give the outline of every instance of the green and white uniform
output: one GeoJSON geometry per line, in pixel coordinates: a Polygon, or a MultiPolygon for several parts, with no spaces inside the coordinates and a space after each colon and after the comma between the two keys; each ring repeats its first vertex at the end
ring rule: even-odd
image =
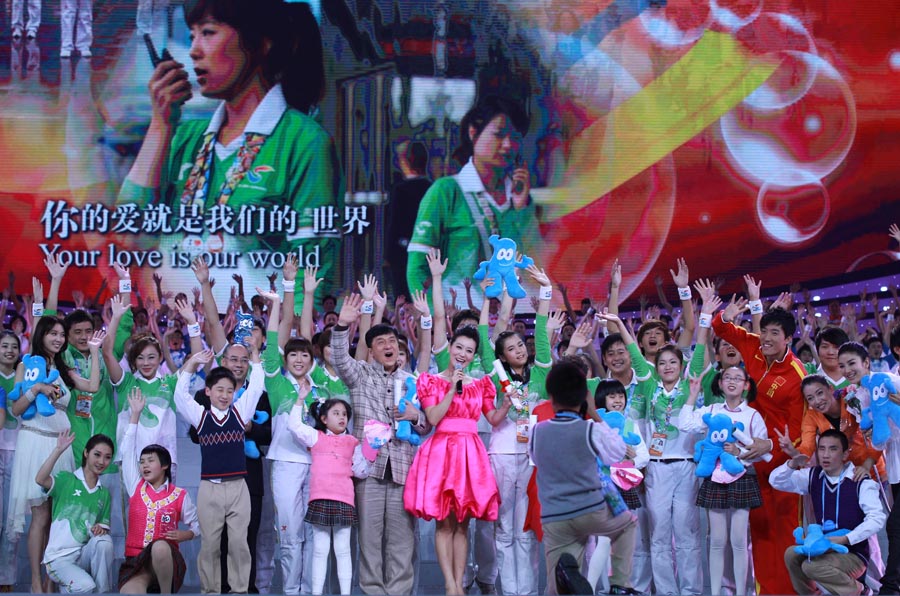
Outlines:
{"type": "MultiPolygon", "coordinates": [[[[172,268],[168,255],[174,250],[193,253],[242,253],[235,266],[226,269],[229,274],[238,273],[243,276],[245,287],[269,287],[265,275],[273,266],[254,265],[247,253],[253,251],[289,252],[302,247],[305,257],[318,251],[319,274],[325,280],[317,289],[316,298],[331,294],[339,279],[340,246],[344,216],[344,184],[337,150],[329,134],[313,119],[287,105],[280,85],[275,85],[267,94],[252,115],[241,136],[227,146],[215,142],[203,211],[202,233],[174,233],[145,239],[164,254],[164,264],[156,273],[185,275],[185,268],[172,268]],[[247,135],[264,135],[265,139],[245,174],[230,193],[222,193],[223,186],[247,135]],[[318,208],[333,208],[334,224],[333,229],[314,232],[314,211],[318,208]],[[291,208],[296,214],[296,221],[282,220],[285,226],[279,231],[271,228],[272,210],[291,208]],[[215,219],[225,225],[214,207],[222,204],[233,210],[233,220],[223,228],[209,229],[215,219]],[[239,235],[242,208],[255,224],[244,236],[239,235]],[[253,208],[266,208],[265,222],[258,222],[260,212],[253,208]]],[[[160,205],[169,207],[176,218],[179,214],[184,190],[208,134],[217,135],[226,116],[223,102],[209,121],[186,121],[178,125],[162,172],[159,192],[125,181],[119,196],[119,203],[136,203],[142,208],[157,199],[160,205]]],[[[302,295],[298,295],[296,307],[298,313],[302,306],[302,295]]],[[[216,299],[225,300],[225,293],[216,299]]]]}
{"type": "Polygon", "coordinates": [[[832,379],[824,370],[821,365],[817,365],[813,362],[805,363],[804,367],[808,375],[819,375],[825,378],[831,387],[836,390],[844,389],[851,384],[843,376],[838,380],[832,379]]]}
{"type": "Polygon", "coordinates": [[[422,288],[430,273],[425,256],[431,248],[437,248],[451,261],[443,275],[443,284],[446,291],[461,284],[464,278],[473,276],[481,261],[489,259],[493,251],[488,241],[492,234],[514,240],[523,254],[529,254],[538,248],[540,239],[535,204],[531,202],[521,210],[513,208],[509,184],[507,190],[507,199],[503,205],[498,205],[486,190],[471,159],[457,175],[442,178],[434,182],[422,199],[408,249],[409,253],[407,280],[410,288],[422,288]]]}
{"type": "Polygon", "coordinates": [[[49,538],[43,561],[51,578],[58,583],[62,592],[73,593],[97,592],[101,593],[110,592],[109,578],[113,555],[113,543],[110,535],[94,536],[91,531],[94,526],[99,525],[109,531],[111,503],[110,493],[98,483],[92,490],[85,482],[83,471],[80,467],[74,472],[60,472],[53,479],[51,488],[48,494],[52,501],[52,519],[49,538]]]}
{"type": "MultiPolygon", "coordinates": [[[[82,466],[82,454],[87,441],[95,434],[101,433],[116,441],[117,414],[113,389],[105,362],[101,356],[99,360],[100,372],[100,389],[94,393],[85,393],[72,389],[72,396],[67,409],[67,413],[75,439],[72,445],[72,449],[76,467],[82,466]]],[[[80,376],[86,379],[90,378],[91,362],[90,353],[86,356],[69,343],[63,355],[63,361],[80,376]]],[[[117,360],[123,357],[125,344],[130,338],[133,327],[133,315],[129,308],[122,317],[115,338],[114,353],[117,360]]],[[[117,473],[118,468],[114,463],[106,469],[105,474],[117,473]]],[[[44,316],[55,316],[57,311],[47,310],[44,316]]]]}
{"type": "MultiPolygon", "coordinates": [[[[125,372],[119,383],[114,385],[118,394],[119,408],[117,430],[117,442],[121,441],[122,436],[130,423],[130,410],[128,402],[128,395],[133,387],[139,388],[146,402],[139,419],[135,443],[139,450],[150,444],[158,444],[166,448],[170,453],[174,470],[177,463],[176,414],[174,393],[178,378],[176,374],[164,375],[158,374],[155,378],[148,380],[138,373],[125,372]]],[[[121,454],[116,454],[117,461],[121,461],[121,454]]]]}

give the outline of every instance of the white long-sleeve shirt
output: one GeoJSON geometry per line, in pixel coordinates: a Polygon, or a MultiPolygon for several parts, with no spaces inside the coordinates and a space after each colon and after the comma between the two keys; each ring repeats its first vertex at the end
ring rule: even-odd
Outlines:
{"type": "MultiPolygon", "coordinates": [[[[882,505],[878,485],[868,477],[861,481],[859,492],[859,505],[865,515],[863,522],[851,530],[847,535],[848,543],[852,545],[865,541],[884,527],[887,519],[887,515],[882,505]]],[[[778,490],[804,495],[808,494],[808,489],[813,468],[804,468],[793,471],[786,462],[771,472],[769,482],[772,487],[778,490]]],[[[828,481],[833,484],[837,484],[842,478],[852,477],[855,468],[853,464],[848,462],[843,469],[841,476],[834,476],[826,475],[828,481]]],[[[825,474],[823,469],[820,474],[825,474]]]]}
{"type": "MultiPolygon", "coordinates": [[[[311,450],[319,439],[319,431],[305,423],[303,419],[304,413],[304,408],[298,404],[292,407],[288,421],[288,429],[298,443],[306,447],[311,450]]],[[[367,478],[371,469],[372,463],[365,459],[362,453],[361,445],[357,444],[353,452],[351,469],[353,476],[359,479],[363,479],[367,478]]],[[[335,435],[331,431],[326,429],[325,433],[329,435],[335,435]]]]}
{"type": "MultiPolygon", "coordinates": [[[[240,418],[245,423],[251,419],[254,414],[259,400],[265,388],[264,382],[265,378],[262,363],[251,363],[251,371],[248,377],[247,387],[239,400],[232,403],[240,418]]],[[[182,371],[178,376],[174,397],[178,414],[190,424],[199,429],[200,424],[205,408],[195,401],[190,390],[191,374],[182,371]]],[[[211,404],[211,409],[220,419],[227,415],[228,410],[221,410],[211,404]]]]}
{"type": "MultiPolygon", "coordinates": [[[[708,413],[713,416],[720,414],[726,414],[734,422],[741,422],[746,433],[755,439],[769,440],[766,424],[759,412],[748,405],[746,401],[742,401],[738,409],[730,410],[725,402],[693,409],[685,404],[676,420],[676,427],[683,432],[703,434],[709,429],[703,419],[704,415],[708,413]]],[[[740,460],[746,467],[750,467],[754,462],[761,461],[761,457],[750,460],[740,460]]]]}
{"type": "MultiPolygon", "coordinates": [[[[121,466],[123,480],[129,496],[133,495],[139,485],[142,475],[140,469],[140,451],[136,445],[137,429],[138,425],[130,423],[126,429],[118,447],[122,457],[121,466]]],[[[200,537],[200,529],[196,506],[193,503],[189,494],[186,490],[182,504],[181,519],[184,524],[188,525],[195,538],[200,537]]],[[[167,479],[158,490],[164,489],[168,483],[167,479]]]]}

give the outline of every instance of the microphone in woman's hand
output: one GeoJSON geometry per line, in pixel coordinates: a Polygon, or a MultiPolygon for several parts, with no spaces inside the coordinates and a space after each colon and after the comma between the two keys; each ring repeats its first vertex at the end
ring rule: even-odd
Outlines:
{"type": "MultiPolygon", "coordinates": [[[[456,384],[456,394],[461,396],[462,392],[462,380],[458,380],[456,384]]],[[[459,363],[454,363],[455,370],[460,370],[463,366],[459,363]]]]}

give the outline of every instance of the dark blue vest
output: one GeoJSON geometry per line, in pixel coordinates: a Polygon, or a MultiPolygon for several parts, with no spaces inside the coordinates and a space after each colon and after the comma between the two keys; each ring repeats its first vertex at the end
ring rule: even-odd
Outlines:
{"type": "MultiPolygon", "coordinates": [[[[852,530],[864,521],[865,515],[859,504],[859,495],[861,483],[853,480],[852,475],[848,475],[841,480],[839,492],[838,485],[831,484],[821,467],[817,466],[810,473],[809,493],[814,511],[816,522],[822,524],[828,520],[834,521],[839,529],[852,530]],[[824,512],[823,509],[823,491],[824,493],[824,512]]],[[[869,553],[868,541],[864,541],[857,544],[848,546],[849,551],[859,556],[864,562],[868,563],[869,553]]]]}
{"type": "Polygon", "coordinates": [[[204,410],[197,433],[201,449],[201,479],[226,479],[238,478],[246,476],[246,460],[244,450],[244,444],[245,436],[244,425],[235,409],[231,407],[223,420],[217,420],[215,413],[211,410],[204,410]]]}

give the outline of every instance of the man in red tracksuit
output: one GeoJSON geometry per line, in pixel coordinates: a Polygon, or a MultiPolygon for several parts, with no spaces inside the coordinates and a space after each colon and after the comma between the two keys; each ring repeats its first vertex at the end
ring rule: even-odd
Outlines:
{"type": "MultiPolygon", "coordinates": [[[[761,319],[761,334],[756,335],[731,322],[738,310],[732,305],[713,319],[712,326],[718,336],[735,346],[741,354],[748,374],[757,384],[757,396],[752,405],[763,417],[770,432],[787,428],[790,437],[799,437],[805,404],[800,388],[801,380],[806,374],[804,367],[791,351],[790,347],[796,324],[792,314],[781,308],[770,309],[761,319]]],[[[779,447],[777,441],[772,441],[772,460],[768,462],[760,461],[755,466],[764,506],[751,510],[750,522],[754,568],[760,594],[794,594],[794,589],[784,563],[784,552],[794,541],[792,532],[800,523],[800,499],[795,495],[775,490],[768,484],[769,473],[788,459],[779,447]]],[[[757,439],[748,456],[755,457],[766,449],[768,443],[757,439]]]]}

